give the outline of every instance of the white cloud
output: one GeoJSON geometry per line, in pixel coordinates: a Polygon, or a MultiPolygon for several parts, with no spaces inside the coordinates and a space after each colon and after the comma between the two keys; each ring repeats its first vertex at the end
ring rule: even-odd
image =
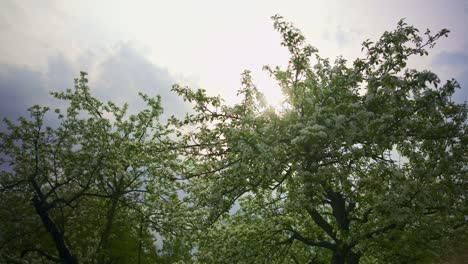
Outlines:
{"type": "MultiPolygon", "coordinates": [[[[467,3],[462,1],[443,2],[439,1],[322,1],[235,1],[229,2],[213,1],[119,1],[27,1],[17,2],[5,0],[0,3],[0,32],[2,39],[0,46],[0,63],[14,65],[27,65],[40,72],[48,69],[51,55],[61,54],[70,61],[75,69],[98,73],[100,60],[104,59],[121,43],[131,43],[150,64],[167,70],[171,76],[177,76],[173,81],[190,79],[214,94],[219,93],[233,101],[240,82],[240,73],[245,69],[250,69],[261,90],[266,91],[272,101],[279,100],[280,92],[274,84],[261,70],[263,64],[284,65],[288,58],[286,51],[279,44],[279,34],[273,30],[270,16],[279,13],[302,30],[310,43],[318,48],[322,56],[334,58],[339,55],[351,60],[360,55],[360,43],[367,38],[375,39],[385,30],[392,30],[400,18],[406,17],[408,23],[413,24],[423,30],[427,27],[437,30],[446,27],[452,30],[449,39],[440,41],[433,54],[443,51],[461,52],[467,44],[467,3]]],[[[421,59],[414,62],[417,67],[429,67],[431,59],[421,59]]]]}

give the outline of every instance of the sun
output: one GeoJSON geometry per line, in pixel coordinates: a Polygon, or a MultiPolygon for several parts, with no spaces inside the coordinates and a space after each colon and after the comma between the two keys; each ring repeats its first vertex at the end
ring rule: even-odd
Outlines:
{"type": "Polygon", "coordinates": [[[268,105],[274,108],[278,112],[283,108],[284,100],[285,102],[285,97],[281,90],[281,88],[278,84],[276,80],[267,73],[265,71],[260,73],[254,76],[254,82],[260,92],[262,92],[268,105]]]}

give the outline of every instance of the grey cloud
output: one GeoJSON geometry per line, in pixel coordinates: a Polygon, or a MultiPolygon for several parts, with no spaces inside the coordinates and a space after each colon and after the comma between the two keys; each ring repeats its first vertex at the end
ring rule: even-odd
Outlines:
{"type": "Polygon", "coordinates": [[[11,0],[5,0],[1,2],[2,8],[0,11],[0,14],[5,15],[12,17],[17,17],[26,15],[25,14],[24,9],[20,7],[19,3],[16,2],[11,0]]]}
{"type": "Polygon", "coordinates": [[[48,93],[47,89],[44,85],[41,73],[30,68],[4,64],[0,66],[0,114],[2,118],[6,117],[10,119],[15,119],[25,114],[27,108],[35,104],[42,104],[47,101],[48,93]]]}
{"type": "Polygon", "coordinates": [[[463,66],[467,66],[468,64],[468,55],[463,53],[457,52],[450,52],[444,51],[440,53],[434,58],[433,63],[442,65],[463,66]]]}
{"type": "MultiPolygon", "coordinates": [[[[64,108],[65,102],[54,99],[50,94],[50,91],[62,90],[49,86],[50,83],[59,85],[56,80],[48,81],[48,75],[25,66],[20,66],[5,64],[0,64],[0,120],[6,118],[12,121],[17,120],[20,116],[29,117],[27,109],[34,105],[46,106],[52,109],[59,108],[64,108]]],[[[50,115],[46,115],[45,124],[51,126],[56,126],[58,121],[50,115]]],[[[68,80],[66,87],[70,87],[73,82],[72,78],[68,80]]],[[[61,89],[65,88],[65,77],[60,84],[61,89]]],[[[0,131],[5,128],[2,120],[0,123],[0,131]]],[[[53,70],[49,73],[53,75],[53,70]]]]}
{"type": "Polygon", "coordinates": [[[341,26],[337,25],[335,30],[326,30],[322,32],[322,36],[325,40],[336,41],[337,45],[340,47],[342,47],[347,44],[352,40],[354,36],[352,36],[358,33],[353,31],[348,30],[344,30],[341,26]]]}
{"type": "Polygon", "coordinates": [[[138,92],[142,92],[152,96],[161,95],[166,117],[174,114],[180,116],[187,112],[190,108],[176,94],[170,91],[171,86],[176,81],[167,70],[152,63],[130,45],[122,44],[100,59],[96,55],[92,60],[89,52],[84,60],[78,59],[78,63],[84,63],[81,65],[77,65],[60,54],[50,57],[45,71],[39,71],[28,67],[5,64],[0,64],[0,118],[6,117],[12,120],[27,114],[26,109],[33,105],[37,104],[54,108],[62,108],[66,103],[54,99],[48,92],[62,90],[73,87],[73,79],[79,76],[79,70],[88,71],[88,66],[90,70],[89,77],[91,81],[90,85],[92,93],[102,100],[107,101],[111,100],[117,103],[128,102],[131,114],[144,107],[143,102],[138,96],[138,92]]]}
{"type": "Polygon", "coordinates": [[[465,103],[468,102],[468,70],[467,70],[456,80],[460,83],[461,89],[455,92],[454,97],[453,99],[457,102],[461,103],[465,103]]]}
{"type": "Polygon", "coordinates": [[[47,67],[47,71],[45,74],[47,85],[49,90],[54,91],[63,90],[67,88],[71,88],[74,78],[76,78],[78,74],[78,70],[74,67],[72,62],[67,60],[62,54],[58,54],[53,56],[48,59],[47,67]]]}
{"type": "Polygon", "coordinates": [[[96,84],[96,91],[100,97],[105,97],[112,95],[115,101],[121,103],[128,102],[130,106],[130,111],[136,111],[141,103],[137,96],[138,92],[142,92],[151,96],[160,95],[162,99],[162,103],[165,110],[165,115],[173,115],[171,114],[181,115],[188,111],[189,107],[174,93],[170,91],[171,87],[175,82],[175,78],[172,77],[168,70],[153,64],[129,44],[121,44],[112,55],[107,58],[98,66],[99,74],[96,84]]]}
{"type": "Polygon", "coordinates": [[[436,67],[447,67],[450,69],[454,69],[454,72],[459,72],[454,76],[449,76],[449,78],[455,78],[459,83],[462,88],[456,91],[453,98],[456,102],[463,103],[468,101],[468,55],[464,53],[458,52],[451,52],[443,51],[435,56],[431,64],[436,67]]]}
{"type": "Polygon", "coordinates": [[[350,34],[349,32],[345,32],[341,27],[337,27],[336,34],[335,32],[335,37],[339,47],[346,45],[345,44],[349,43],[351,39],[350,34]]]}
{"type": "Polygon", "coordinates": [[[10,28],[11,26],[10,24],[4,16],[0,14],[0,31],[6,30],[10,28]]]}

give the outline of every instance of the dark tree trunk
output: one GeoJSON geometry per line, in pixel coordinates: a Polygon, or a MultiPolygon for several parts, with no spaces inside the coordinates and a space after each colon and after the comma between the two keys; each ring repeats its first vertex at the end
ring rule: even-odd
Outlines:
{"type": "Polygon", "coordinates": [[[114,195],[111,199],[111,205],[107,213],[106,222],[106,223],[100,242],[98,246],[98,259],[97,263],[100,264],[104,264],[105,262],[105,252],[108,248],[109,237],[110,237],[112,227],[115,214],[117,209],[119,195],[114,195]]]}
{"type": "Polygon", "coordinates": [[[62,263],[71,264],[77,264],[78,262],[73,256],[67,246],[63,237],[63,233],[52,220],[49,216],[48,212],[44,205],[36,195],[33,199],[33,204],[37,214],[39,215],[43,224],[47,231],[51,236],[56,247],[58,251],[60,259],[62,263]]]}
{"type": "Polygon", "coordinates": [[[143,230],[144,218],[142,217],[139,228],[138,241],[139,239],[138,246],[138,264],[141,264],[141,260],[142,246],[142,236],[143,230]]]}
{"type": "Polygon", "coordinates": [[[347,263],[350,264],[358,264],[360,259],[361,255],[357,253],[355,253],[352,251],[350,251],[347,256],[347,263]]]}
{"type": "Polygon", "coordinates": [[[333,253],[331,261],[331,264],[359,264],[360,254],[352,252],[354,251],[349,250],[346,252],[336,250],[333,253]]]}
{"type": "Polygon", "coordinates": [[[343,255],[338,251],[334,251],[331,259],[331,264],[345,264],[345,259],[343,255]]]}

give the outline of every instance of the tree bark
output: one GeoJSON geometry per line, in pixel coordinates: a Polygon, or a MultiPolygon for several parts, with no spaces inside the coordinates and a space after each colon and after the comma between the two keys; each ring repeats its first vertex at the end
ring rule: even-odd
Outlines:
{"type": "Polygon", "coordinates": [[[331,264],[358,264],[360,259],[360,254],[356,253],[349,249],[345,249],[343,250],[337,250],[333,251],[332,259],[331,260],[331,264]]]}
{"type": "Polygon", "coordinates": [[[118,203],[118,195],[113,195],[111,199],[111,206],[107,212],[106,223],[104,230],[102,234],[100,242],[98,246],[98,256],[97,263],[100,264],[104,264],[105,262],[105,254],[104,254],[108,247],[108,242],[112,227],[113,221],[117,207],[118,203]]]}
{"type": "Polygon", "coordinates": [[[331,259],[331,264],[345,264],[345,259],[343,255],[338,251],[334,251],[331,259]]]}
{"type": "Polygon", "coordinates": [[[66,244],[63,235],[63,233],[52,220],[49,215],[47,210],[44,205],[36,195],[33,199],[33,204],[37,214],[39,215],[43,224],[47,231],[51,236],[59,254],[60,260],[62,263],[71,264],[76,264],[79,262],[75,258],[71,253],[66,244]]]}
{"type": "Polygon", "coordinates": [[[141,264],[141,260],[142,246],[142,236],[143,230],[144,218],[142,217],[139,228],[138,241],[139,239],[138,250],[138,264],[141,264]]]}
{"type": "Polygon", "coordinates": [[[335,218],[338,228],[343,231],[348,231],[350,222],[348,216],[348,212],[351,207],[350,206],[346,207],[346,201],[342,194],[339,192],[328,191],[327,195],[330,200],[330,203],[332,207],[333,214],[335,218]]]}

